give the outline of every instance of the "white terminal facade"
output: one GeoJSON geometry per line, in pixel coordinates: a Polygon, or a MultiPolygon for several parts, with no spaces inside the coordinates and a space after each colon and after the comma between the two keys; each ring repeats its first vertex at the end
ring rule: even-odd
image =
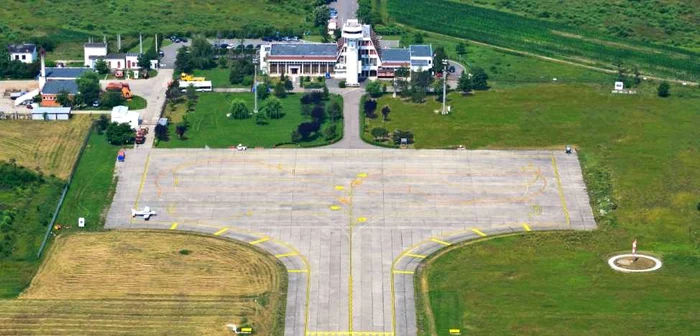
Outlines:
{"type": "Polygon", "coordinates": [[[357,86],[361,79],[393,78],[395,70],[402,67],[408,68],[412,71],[423,71],[432,69],[433,52],[431,45],[412,45],[408,48],[382,48],[379,39],[369,25],[360,24],[357,20],[349,20],[343,25],[341,37],[336,43],[274,43],[262,46],[260,50],[260,67],[262,72],[272,76],[279,76],[283,74],[291,76],[326,76],[345,80],[348,86],[357,86]]]}

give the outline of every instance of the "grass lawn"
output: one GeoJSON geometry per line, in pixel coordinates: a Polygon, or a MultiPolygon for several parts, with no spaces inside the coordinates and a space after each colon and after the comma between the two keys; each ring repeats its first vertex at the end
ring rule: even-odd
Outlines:
{"type": "MultiPolygon", "coordinates": [[[[186,115],[190,126],[183,139],[178,139],[174,129],[180,115],[173,116],[174,121],[169,124],[170,141],[161,141],[157,147],[166,148],[202,148],[206,146],[214,148],[226,148],[241,143],[251,147],[272,147],[279,144],[291,142],[291,133],[301,123],[310,120],[300,114],[301,108],[300,96],[296,94],[289,94],[285,99],[281,99],[283,107],[284,117],[277,120],[268,120],[268,125],[257,125],[254,118],[239,120],[226,117],[232,99],[242,99],[252,113],[253,107],[253,95],[249,93],[201,93],[195,111],[186,115]]],[[[328,143],[323,137],[319,136],[308,142],[301,143],[305,146],[321,145],[328,143]]],[[[265,101],[259,101],[260,110],[265,105],[265,101]]],[[[342,127],[342,122],[338,121],[339,134],[342,127]]],[[[327,121],[322,126],[322,130],[331,122],[327,121]]],[[[342,99],[335,95],[333,99],[342,99]]]]}
{"type": "Polygon", "coordinates": [[[134,95],[131,101],[127,101],[127,104],[126,104],[129,108],[129,110],[136,110],[145,109],[147,106],[147,101],[142,97],[134,95]]]}
{"type": "Polygon", "coordinates": [[[163,335],[163,330],[180,335],[221,335],[231,333],[226,330],[226,323],[252,327],[257,335],[283,335],[287,285],[285,269],[278,259],[247,244],[207,236],[162,232],[134,231],[111,231],[62,235],[55,242],[31,285],[17,300],[0,300],[0,314],[5,317],[0,325],[0,334],[84,334],[88,330],[110,333],[117,332],[142,335],[163,335]]]}
{"type": "Polygon", "coordinates": [[[91,119],[87,116],[74,115],[69,122],[62,121],[51,122],[24,120],[3,120],[0,125],[0,160],[7,161],[14,158],[18,164],[36,170],[37,166],[45,175],[53,174],[62,179],[67,178],[75,162],[80,146],[90,127],[91,119]]]}
{"type": "MultiPolygon", "coordinates": [[[[532,237],[490,242],[489,259],[473,255],[452,257],[447,260],[460,260],[460,271],[441,269],[441,257],[435,260],[435,271],[428,271],[428,289],[443,291],[430,296],[430,304],[441,335],[448,324],[456,324],[472,334],[568,334],[590,334],[591,330],[602,330],[596,334],[641,334],[644,330],[659,334],[689,334],[699,326],[687,313],[700,310],[696,294],[689,293],[699,285],[685,280],[700,278],[700,270],[697,266],[700,214],[696,209],[700,187],[698,149],[700,145],[700,91],[696,88],[677,86],[670,88],[673,96],[665,99],[656,97],[653,84],[643,85],[636,95],[613,95],[608,86],[564,84],[501,86],[494,82],[495,89],[465,97],[454,93],[448,98],[454,112],[446,117],[432,112],[441,106],[430,96],[426,104],[405,103],[387,96],[379,99],[378,108],[388,104],[391,108],[390,121],[366,120],[366,132],[375,127],[413,130],[417,148],[440,148],[463,145],[469,148],[562,148],[569,143],[579,149],[586,182],[599,229],[592,233],[563,233],[544,238],[538,233],[532,237]],[[664,268],[658,273],[636,277],[618,275],[609,270],[604,257],[612,252],[628,250],[634,238],[639,240],[641,249],[660,255],[665,262],[664,268]],[[537,262],[549,263],[550,273],[541,273],[547,266],[528,270],[528,254],[537,262]],[[511,270],[515,280],[494,281],[494,276],[511,270]],[[619,314],[606,314],[614,310],[605,296],[614,296],[619,314]],[[504,293],[501,297],[475,293],[476,287],[481,293],[504,293]],[[574,295],[574,291],[590,293],[590,298],[574,295]],[[454,296],[460,300],[460,305],[448,303],[454,296]],[[629,278],[631,289],[620,289],[629,278]],[[532,305],[536,296],[540,297],[539,305],[532,305]],[[518,283],[518,274],[522,274],[523,284],[518,283]],[[462,288],[466,281],[475,286],[462,288]],[[540,239],[530,245],[528,239],[540,239]],[[485,273],[471,273],[481,268],[485,273]],[[558,321],[560,325],[547,329],[558,321]]],[[[430,331],[429,318],[422,315],[421,329],[430,331]]]]}
{"type": "Polygon", "coordinates": [[[74,176],[56,222],[58,224],[71,226],[72,230],[77,230],[77,222],[79,217],[85,217],[86,227],[78,230],[102,230],[108,206],[111,202],[116,182],[113,174],[117,153],[121,147],[110,145],[103,136],[94,131],[90,135],[86,148],[78,163],[74,176]]]}
{"type": "Polygon", "coordinates": [[[194,76],[199,77],[205,77],[207,80],[212,81],[212,86],[215,88],[245,88],[251,86],[245,86],[238,84],[235,85],[230,83],[229,79],[229,75],[230,71],[229,68],[223,68],[216,67],[211,69],[206,70],[194,69],[194,76]]]}

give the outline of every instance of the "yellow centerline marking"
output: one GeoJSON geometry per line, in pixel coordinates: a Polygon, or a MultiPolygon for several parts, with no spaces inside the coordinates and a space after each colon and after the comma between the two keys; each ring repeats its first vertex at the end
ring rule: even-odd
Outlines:
{"type": "Polygon", "coordinates": [[[291,269],[293,270],[288,270],[288,273],[308,273],[308,270],[305,270],[301,269],[303,270],[291,269]]]}
{"type": "Polygon", "coordinates": [[[261,238],[257,240],[250,242],[251,245],[255,245],[269,240],[271,238],[267,237],[262,237],[264,238],[261,238]]]}
{"type": "Polygon", "coordinates": [[[405,255],[410,257],[417,258],[426,258],[426,256],[424,255],[415,254],[411,253],[406,253],[405,255]]]}
{"type": "Polygon", "coordinates": [[[172,223],[171,227],[170,225],[170,230],[175,230],[177,228],[178,224],[179,223],[174,222],[176,223],[172,223]]]}
{"type": "Polygon", "coordinates": [[[134,208],[138,210],[138,205],[141,194],[143,189],[150,164],[150,151],[149,153],[146,160],[146,164],[144,170],[142,174],[141,180],[138,191],[136,200],[134,204],[134,208]]]}
{"type": "Polygon", "coordinates": [[[551,155],[552,165],[554,169],[554,172],[557,183],[558,190],[567,225],[569,226],[571,225],[570,220],[569,212],[568,211],[566,202],[563,191],[562,185],[558,171],[556,160],[553,154],[551,155]]]}
{"type": "Polygon", "coordinates": [[[218,236],[229,230],[228,228],[223,228],[214,233],[215,236],[218,236]]]}
{"type": "Polygon", "coordinates": [[[522,224],[523,228],[527,231],[531,231],[531,229],[528,224],[524,224],[526,223],[522,224]]]}
{"type": "Polygon", "coordinates": [[[451,244],[445,241],[440,240],[436,238],[431,238],[430,240],[433,242],[441,244],[447,246],[451,245],[451,244]]]}
{"type": "Polygon", "coordinates": [[[483,237],[487,236],[488,235],[478,229],[474,229],[476,228],[472,229],[472,231],[483,237]]]}
{"type": "Polygon", "coordinates": [[[279,254],[275,255],[275,257],[280,258],[294,256],[299,255],[295,252],[289,252],[291,253],[279,254]]]}
{"type": "Polygon", "coordinates": [[[412,271],[395,270],[394,270],[393,273],[396,274],[414,274],[414,272],[412,271]]]}

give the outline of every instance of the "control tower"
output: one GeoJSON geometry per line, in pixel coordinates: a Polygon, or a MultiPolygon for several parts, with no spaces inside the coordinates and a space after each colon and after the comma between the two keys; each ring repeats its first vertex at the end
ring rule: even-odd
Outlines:
{"type": "Polygon", "coordinates": [[[359,48],[360,50],[359,42],[363,37],[363,26],[355,19],[350,19],[343,25],[342,32],[342,37],[345,41],[346,51],[345,57],[346,69],[346,86],[359,86],[358,76],[360,72],[361,68],[359,57],[359,48]]]}

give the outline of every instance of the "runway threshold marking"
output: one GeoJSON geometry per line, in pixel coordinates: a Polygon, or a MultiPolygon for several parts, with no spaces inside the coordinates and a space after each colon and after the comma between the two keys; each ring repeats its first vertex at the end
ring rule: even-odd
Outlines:
{"type": "Polygon", "coordinates": [[[430,240],[433,242],[441,244],[445,246],[447,246],[452,245],[449,242],[443,241],[436,238],[431,238],[430,240]]]}
{"type": "Polygon", "coordinates": [[[224,233],[230,229],[227,228],[223,228],[214,233],[215,236],[218,236],[224,233]]]}
{"type": "Polygon", "coordinates": [[[476,228],[472,229],[472,231],[483,237],[485,237],[488,235],[478,229],[474,229],[476,228]]]}
{"type": "Polygon", "coordinates": [[[269,240],[271,238],[267,237],[262,237],[264,238],[261,238],[257,240],[250,242],[251,245],[255,245],[269,240]]]}
{"type": "Polygon", "coordinates": [[[526,232],[527,231],[531,231],[531,229],[529,225],[525,223],[523,224],[522,225],[526,232]]]}
{"type": "Polygon", "coordinates": [[[554,171],[555,177],[557,182],[557,186],[563,210],[565,217],[566,222],[568,226],[571,226],[570,218],[569,213],[567,207],[566,200],[564,196],[563,189],[557,165],[556,160],[553,154],[551,156],[552,164],[554,171]]]}
{"type": "Polygon", "coordinates": [[[170,227],[170,230],[175,230],[177,228],[178,224],[179,223],[174,222],[170,227]]]}

